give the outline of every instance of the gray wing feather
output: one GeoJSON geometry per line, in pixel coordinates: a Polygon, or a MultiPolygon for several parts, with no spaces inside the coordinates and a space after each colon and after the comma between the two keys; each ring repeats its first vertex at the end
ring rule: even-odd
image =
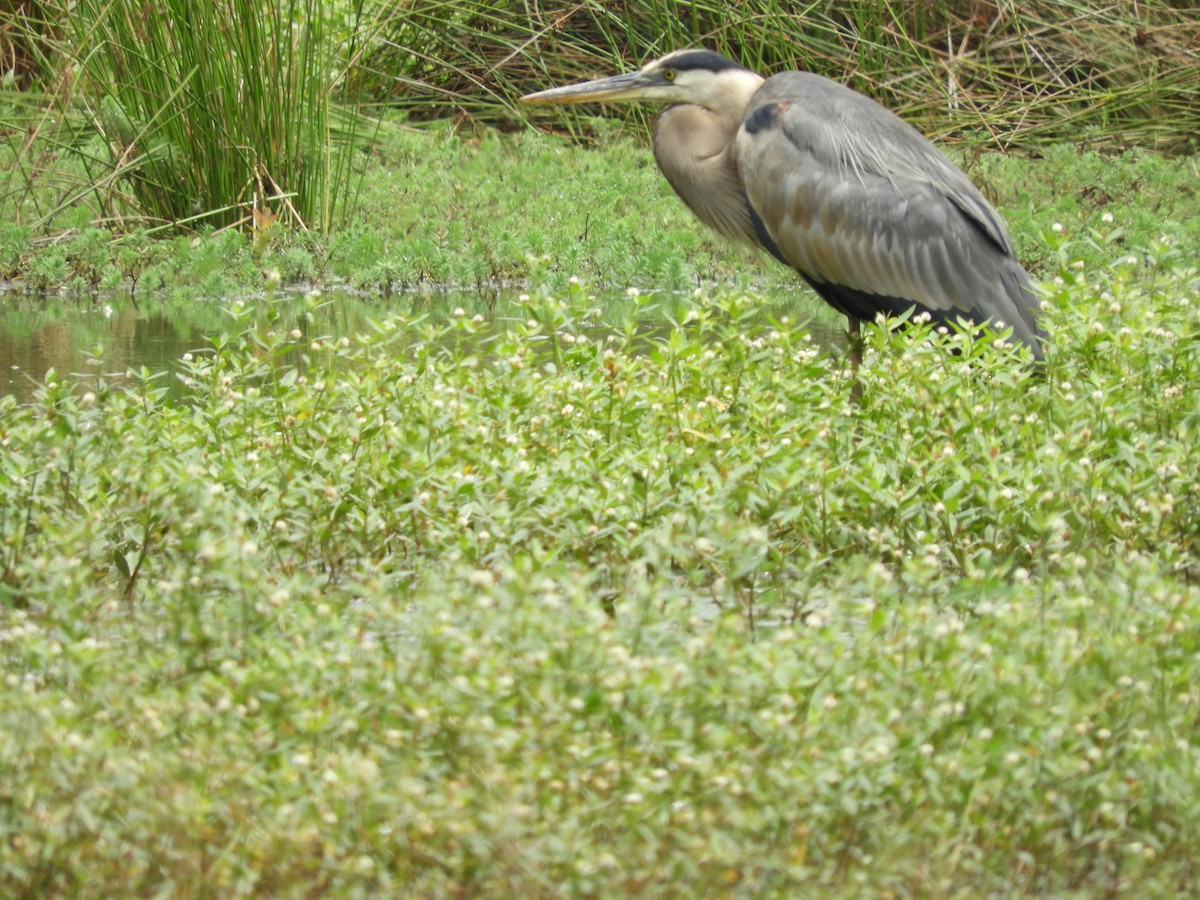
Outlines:
{"type": "Polygon", "coordinates": [[[967,177],[911,126],[873,101],[819,75],[792,72],[770,78],[754,96],[747,119],[736,139],[740,174],[750,205],[785,260],[819,285],[830,284],[862,294],[911,301],[939,314],[959,313],[976,321],[1001,321],[1036,349],[1035,297],[1026,274],[1017,261],[1002,220],[967,177]]]}

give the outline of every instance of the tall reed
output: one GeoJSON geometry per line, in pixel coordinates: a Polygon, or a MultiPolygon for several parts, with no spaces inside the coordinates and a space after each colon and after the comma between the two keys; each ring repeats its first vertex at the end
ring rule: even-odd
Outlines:
{"type": "MultiPolygon", "coordinates": [[[[659,0],[478,0],[448,4],[443,0],[412,0],[395,16],[388,38],[373,57],[377,87],[417,115],[443,115],[450,109],[492,122],[515,121],[512,99],[525,91],[622,68],[678,47],[705,45],[725,52],[763,73],[798,67],[837,78],[877,98],[934,133],[944,135],[979,134],[995,146],[1083,140],[1185,150],[1200,132],[1200,10],[1191,2],[1079,0],[1032,0],[1019,4],[990,0],[870,0],[812,0],[798,4],[769,0],[692,0],[686,4],[659,0]]],[[[570,113],[555,112],[559,122],[575,122],[570,113]]]]}
{"type": "Polygon", "coordinates": [[[54,41],[56,30],[56,0],[0,0],[0,68],[6,88],[11,85],[24,91],[44,80],[53,69],[54,41]]]}
{"type": "Polygon", "coordinates": [[[171,223],[205,221],[219,226],[252,219],[261,228],[278,216],[297,226],[326,232],[346,213],[351,181],[349,142],[354,139],[357,119],[350,114],[346,128],[336,128],[331,102],[345,65],[330,35],[331,11],[319,0],[231,0],[197,3],[192,0],[78,0],[68,12],[75,56],[88,81],[86,108],[108,145],[108,172],[96,185],[103,207],[116,207],[128,200],[145,217],[171,223]]]}

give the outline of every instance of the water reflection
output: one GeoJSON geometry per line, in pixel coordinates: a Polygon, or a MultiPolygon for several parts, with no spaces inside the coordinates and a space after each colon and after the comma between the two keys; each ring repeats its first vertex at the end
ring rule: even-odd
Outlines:
{"type": "Polygon", "coordinates": [[[140,307],[128,299],[71,300],[10,295],[0,298],[0,392],[26,399],[51,369],[86,384],[100,377],[120,377],[129,369],[144,366],[163,371],[181,343],[188,341],[192,331],[185,316],[169,315],[157,303],[143,303],[140,307]]]}
{"type": "MultiPolygon", "coordinates": [[[[132,370],[171,375],[185,353],[211,348],[213,339],[238,329],[230,309],[235,300],[204,301],[130,297],[127,293],[91,298],[43,297],[0,293],[0,395],[11,394],[23,401],[30,399],[51,369],[87,388],[102,378],[109,384],[128,379],[132,370]]],[[[246,300],[278,316],[271,327],[302,330],[307,335],[335,338],[368,330],[369,322],[393,314],[427,314],[436,319],[449,316],[459,307],[469,315],[481,314],[498,323],[527,318],[519,290],[489,292],[444,292],[383,296],[334,291],[324,294],[317,305],[299,293],[246,300]]],[[[690,300],[684,296],[666,294],[656,298],[655,323],[647,329],[651,333],[663,326],[661,316],[681,317],[690,300]]],[[[595,302],[612,315],[607,320],[620,322],[632,304],[623,291],[599,295],[595,302]]],[[[841,327],[825,318],[812,323],[813,339],[829,346],[841,341],[841,327]]],[[[808,308],[798,312],[787,302],[771,311],[803,318],[812,311],[808,308]]]]}

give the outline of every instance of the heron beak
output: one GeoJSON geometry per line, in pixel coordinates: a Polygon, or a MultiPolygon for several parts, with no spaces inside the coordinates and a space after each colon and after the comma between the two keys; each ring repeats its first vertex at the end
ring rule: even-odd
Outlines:
{"type": "Polygon", "coordinates": [[[629,73],[550,89],[526,95],[520,98],[521,103],[533,105],[568,104],[633,99],[643,96],[649,84],[642,70],[629,73]]]}

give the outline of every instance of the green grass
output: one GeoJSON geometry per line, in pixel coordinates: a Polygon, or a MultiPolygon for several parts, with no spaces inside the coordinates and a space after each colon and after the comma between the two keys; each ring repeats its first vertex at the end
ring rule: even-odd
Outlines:
{"type": "MultiPolygon", "coordinates": [[[[842,356],[817,352],[794,321],[763,319],[760,298],[739,291],[703,296],[665,333],[639,335],[637,313],[610,318],[581,286],[531,298],[521,320],[498,332],[464,314],[442,325],[394,317],[342,339],[327,339],[243,305],[226,337],[185,363],[187,403],[168,402],[162,384],[77,390],[56,374],[31,406],[0,398],[4,699],[0,706],[0,884],[9,895],[97,892],[207,894],[791,894],[1192,894],[1200,817],[1196,735],[1200,648],[1198,413],[1200,275],[1187,255],[1126,261],[1123,248],[1098,267],[1065,266],[1049,281],[1047,367],[1038,375],[986,341],[870,329],[858,403],[842,356]]],[[[1105,246],[1113,236],[1089,231],[1074,238],[1105,246]]]]}

